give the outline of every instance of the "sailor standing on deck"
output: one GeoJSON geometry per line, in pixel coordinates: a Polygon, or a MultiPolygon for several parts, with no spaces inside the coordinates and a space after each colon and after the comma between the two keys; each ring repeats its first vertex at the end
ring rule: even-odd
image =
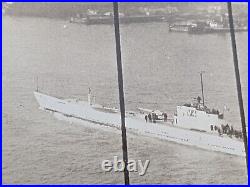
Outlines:
{"type": "Polygon", "coordinates": [[[156,123],[156,114],[154,113],[152,113],[152,119],[153,123],[156,123]]]}
{"type": "Polygon", "coordinates": [[[163,113],[164,118],[164,122],[166,122],[168,117],[167,114],[168,113],[163,113]]]}
{"type": "Polygon", "coordinates": [[[199,96],[198,95],[197,100],[198,104],[202,103],[201,102],[201,97],[199,96]]]}
{"type": "Polygon", "coordinates": [[[152,118],[150,112],[148,115],[149,122],[152,122],[152,118]]]}

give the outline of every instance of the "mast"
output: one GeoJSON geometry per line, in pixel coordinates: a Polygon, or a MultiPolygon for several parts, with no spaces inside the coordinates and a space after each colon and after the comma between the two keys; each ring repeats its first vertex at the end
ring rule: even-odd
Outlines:
{"type": "Polygon", "coordinates": [[[38,83],[38,75],[36,78],[36,92],[40,91],[39,90],[38,83]]]}
{"type": "Polygon", "coordinates": [[[204,95],[203,81],[203,75],[204,71],[202,71],[200,72],[201,86],[202,96],[203,106],[205,106],[204,95]]]}
{"type": "Polygon", "coordinates": [[[88,104],[91,105],[92,105],[91,98],[91,88],[89,88],[88,95],[88,104]]]}
{"type": "Polygon", "coordinates": [[[235,35],[233,20],[232,7],[231,2],[227,2],[228,11],[229,21],[230,30],[232,47],[233,56],[235,73],[237,90],[238,96],[238,100],[240,112],[241,121],[242,125],[242,131],[244,143],[245,150],[246,156],[246,161],[247,171],[248,173],[248,150],[247,135],[246,126],[244,109],[243,102],[242,94],[240,77],[238,61],[237,50],[235,35]]]}
{"type": "Polygon", "coordinates": [[[124,175],[125,185],[129,185],[129,173],[127,169],[128,163],[127,141],[126,135],[125,118],[125,105],[124,100],[123,81],[122,67],[121,56],[120,36],[119,23],[119,15],[118,4],[117,2],[113,2],[114,20],[115,33],[116,45],[117,65],[118,76],[119,94],[120,105],[121,119],[121,123],[122,139],[123,159],[124,165],[125,163],[124,171],[124,175]]]}

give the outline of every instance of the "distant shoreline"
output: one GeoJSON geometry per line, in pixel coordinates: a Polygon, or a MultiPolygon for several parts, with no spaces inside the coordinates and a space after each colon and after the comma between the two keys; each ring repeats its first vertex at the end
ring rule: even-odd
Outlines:
{"type": "MultiPolygon", "coordinates": [[[[47,3],[43,2],[37,3],[30,3],[17,3],[9,4],[3,3],[3,8],[6,15],[21,17],[41,17],[65,20],[68,20],[72,17],[77,17],[77,15],[81,15],[82,18],[87,15],[91,12],[95,12],[101,15],[112,12],[112,3],[47,3]]],[[[170,2],[161,3],[157,3],[121,3],[119,8],[120,12],[128,16],[147,15],[155,16],[162,15],[168,16],[170,15],[186,17],[189,19],[189,17],[203,17],[209,15],[215,15],[219,13],[227,13],[226,3],[179,3],[170,3],[170,2]]],[[[248,15],[248,8],[247,4],[242,4],[234,4],[234,13],[240,15],[244,17],[248,15]]]]}
{"type": "Polygon", "coordinates": [[[25,18],[30,19],[34,18],[43,19],[48,19],[62,21],[69,21],[69,19],[61,17],[56,17],[42,16],[34,16],[20,15],[13,15],[3,14],[2,18],[6,17],[13,18],[25,18]]]}

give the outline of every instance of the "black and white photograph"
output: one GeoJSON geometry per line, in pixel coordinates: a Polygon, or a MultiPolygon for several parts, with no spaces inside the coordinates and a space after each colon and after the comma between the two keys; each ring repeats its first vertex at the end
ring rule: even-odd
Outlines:
{"type": "Polygon", "coordinates": [[[50,184],[54,185],[114,184],[194,184],[248,184],[248,2],[2,2],[2,184],[50,184]]]}

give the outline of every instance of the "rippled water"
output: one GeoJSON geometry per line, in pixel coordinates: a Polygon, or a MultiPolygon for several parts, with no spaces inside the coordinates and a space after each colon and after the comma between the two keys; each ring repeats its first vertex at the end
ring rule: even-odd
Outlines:
{"type": "MultiPolygon", "coordinates": [[[[91,124],[71,124],[67,122],[56,120],[53,116],[38,109],[38,105],[35,100],[32,92],[36,89],[36,77],[38,77],[38,86],[40,90],[51,95],[67,98],[79,98],[85,100],[90,86],[96,96],[96,102],[109,106],[118,107],[118,96],[114,36],[113,27],[109,25],[88,26],[69,24],[64,21],[33,18],[17,18],[3,17],[3,24],[3,183],[54,183],[61,184],[69,183],[73,184],[92,183],[123,183],[123,173],[103,173],[100,165],[103,159],[113,159],[114,155],[122,156],[120,132],[99,128],[90,128],[91,124]]],[[[189,35],[185,33],[169,33],[167,23],[152,23],[124,25],[121,28],[122,51],[126,108],[133,111],[138,107],[158,109],[173,113],[177,105],[190,101],[201,93],[199,71],[204,70],[205,100],[208,106],[224,109],[225,104],[230,110],[225,115],[234,126],[240,127],[235,81],[229,34],[197,35],[189,35]]],[[[248,183],[244,158],[192,148],[156,139],[129,134],[128,139],[129,158],[146,160],[150,159],[149,168],[145,176],[141,177],[136,173],[131,173],[131,183],[183,183],[187,184],[208,183],[248,183]]],[[[237,41],[245,108],[247,114],[247,68],[247,33],[237,33],[237,41]]]]}

